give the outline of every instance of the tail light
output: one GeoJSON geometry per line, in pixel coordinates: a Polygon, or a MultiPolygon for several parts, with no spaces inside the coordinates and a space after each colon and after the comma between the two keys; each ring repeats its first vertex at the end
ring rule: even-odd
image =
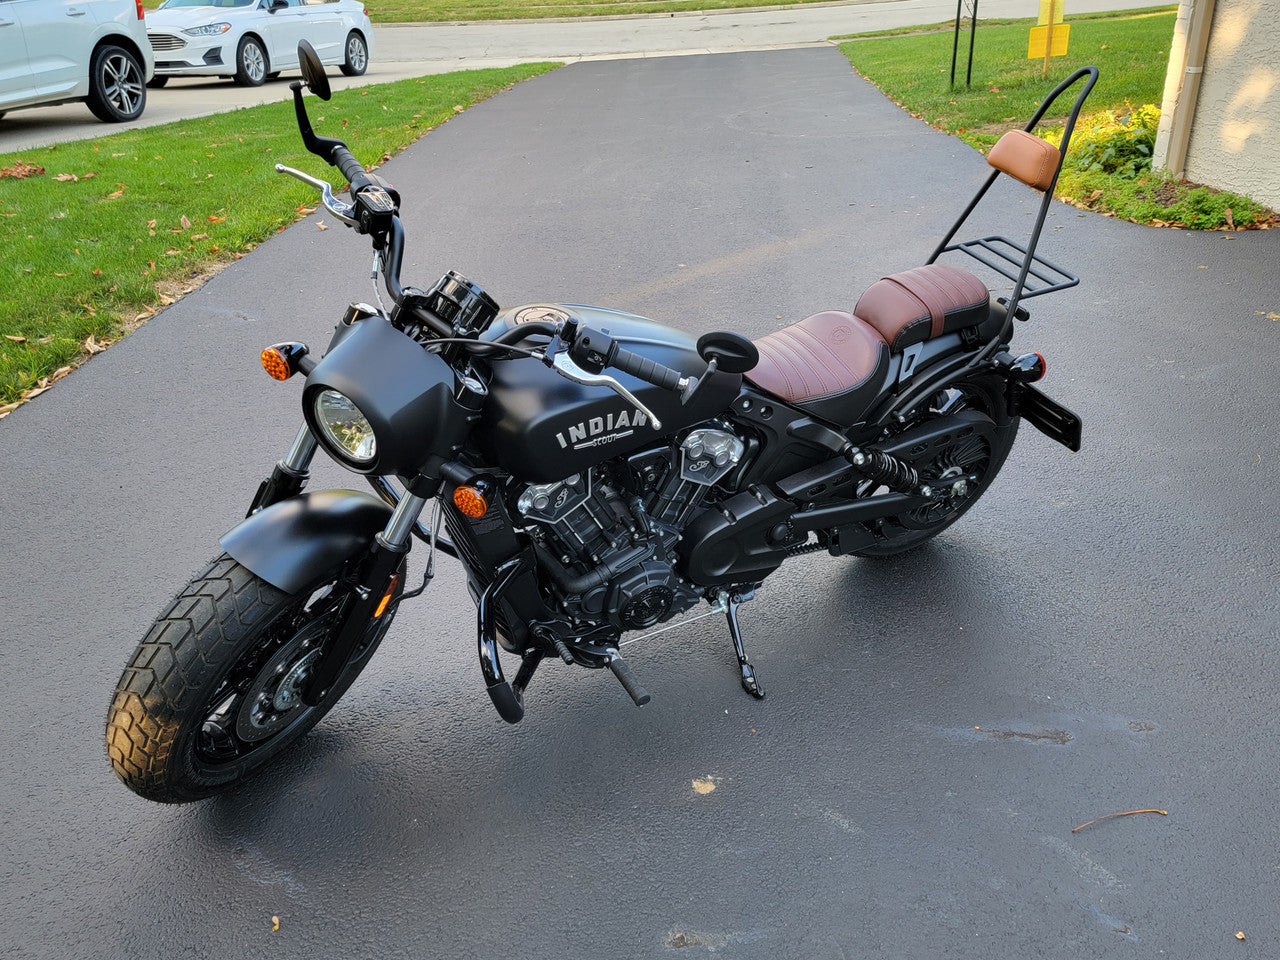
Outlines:
{"type": "Polygon", "coordinates": [[[138,20],[144,20],[144,10],[142,0],[135,0],[136,10],[136,16],[138,20]]]}

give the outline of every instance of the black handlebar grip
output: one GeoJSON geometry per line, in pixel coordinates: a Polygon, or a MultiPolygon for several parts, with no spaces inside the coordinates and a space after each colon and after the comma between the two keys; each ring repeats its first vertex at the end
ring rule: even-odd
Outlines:
{"type": "Polygon", "coordinates": [[[633,672],[622,658],[614,655],[608,662],[608,666],[620,683],[637,706],[643,706],[651,700],[650,696],[639,683],[633,672]]]}
{"type": "Polygon", "coordinates": [[[345,146],[340,145],[334,148],[332,161],[350,184],[352,196],[368,186],[371,182],[363,166],[345,146]]]}
{"type": "Polygon", "coordinates": [[[660,363],[618,347],[609,360],[610,365],[649,383],[670,390],[678,390],[682,375],[677,371],[660,363]]]}

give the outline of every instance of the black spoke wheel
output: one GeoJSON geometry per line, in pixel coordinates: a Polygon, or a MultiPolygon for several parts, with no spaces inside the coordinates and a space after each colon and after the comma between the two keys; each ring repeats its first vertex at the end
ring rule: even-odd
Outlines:
{"type": "Polygon", "coordinates": [[[85,101],[95,116],[106,122],[128,122],[142,115],[146,100],[145,74],[140,63],[132,53],[118,46],[107,44],[96,49],[91,57],[88,95],[85,101]]]}
{"type": "Polygon", "coordinates": [[[186,802],[228,790],[261,771],[309,730],[328,712],[364,668],[392,622],[403,585],[403,564],[394,599],[380,618],[371,622],[350,661],[320,703],[308,707],[301,698],[346,596],[336,579],[307,595],[285,595],[224,554],[197,575],[155,622],[122,675],[108,715],[106,736],[109,759],[122,782],[144,797],[163,802],[186,802]]]}
{"type": "Polygon", "coordinates": [[[940,451],[932,451],[926,459],[910,464],[918,471],[922,484],[927,484],[935,491],[936,499],[924,506],[880,521],[873,530],[878,542],[855,552],[858,557],[890,557],[915,548],[936,536],[966,513],[978,500],[993,481],[1009,455],[1017,435],[1019,419],[1008,412],[1004,380],[999,377],[984,377],[965,382],[937,396],[931,416],[943,416],[971,410],[990,419],[990,429],[960,437],[940,451]]]}

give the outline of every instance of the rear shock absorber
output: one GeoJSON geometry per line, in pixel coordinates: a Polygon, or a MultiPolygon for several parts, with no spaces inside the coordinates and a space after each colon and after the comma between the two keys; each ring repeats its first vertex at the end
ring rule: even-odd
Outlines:
{"type": "Polygon", "coordinates": [[[904,461],[890,454],[870,448],[862,448],[851,446],[843,452],[846,459],[860,472],[868,478],[897,492],[904,493],[917,493],[922,496],[928,497],[932,495],[932,489],[926,485],[921,485],[918,472],[904,461]]]}

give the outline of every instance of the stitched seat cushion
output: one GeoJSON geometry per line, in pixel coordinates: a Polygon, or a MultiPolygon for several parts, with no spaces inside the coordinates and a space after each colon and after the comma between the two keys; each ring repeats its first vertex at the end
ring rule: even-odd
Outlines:
{"type": "Polygon", "coordinates": [[[854,314],[879,332],[894,354],[916,343],[982,323],[989,315],[989,291],[981,280],[964,270],[948,265],[935,263],[883,278],[866,290],[854,308],[854,314]]]}
{"type": "Polygon", "coordinates": [[[759,363],[746,376],[751,382],[784,400],[801,406],[820,416],[839,421],[851,411],[860,411],[864,392],[878,390],[888,365],[888,349],[882,337],[866,323],[848,313],[827,310],[754,341],[760,355],[759,363]]]}

